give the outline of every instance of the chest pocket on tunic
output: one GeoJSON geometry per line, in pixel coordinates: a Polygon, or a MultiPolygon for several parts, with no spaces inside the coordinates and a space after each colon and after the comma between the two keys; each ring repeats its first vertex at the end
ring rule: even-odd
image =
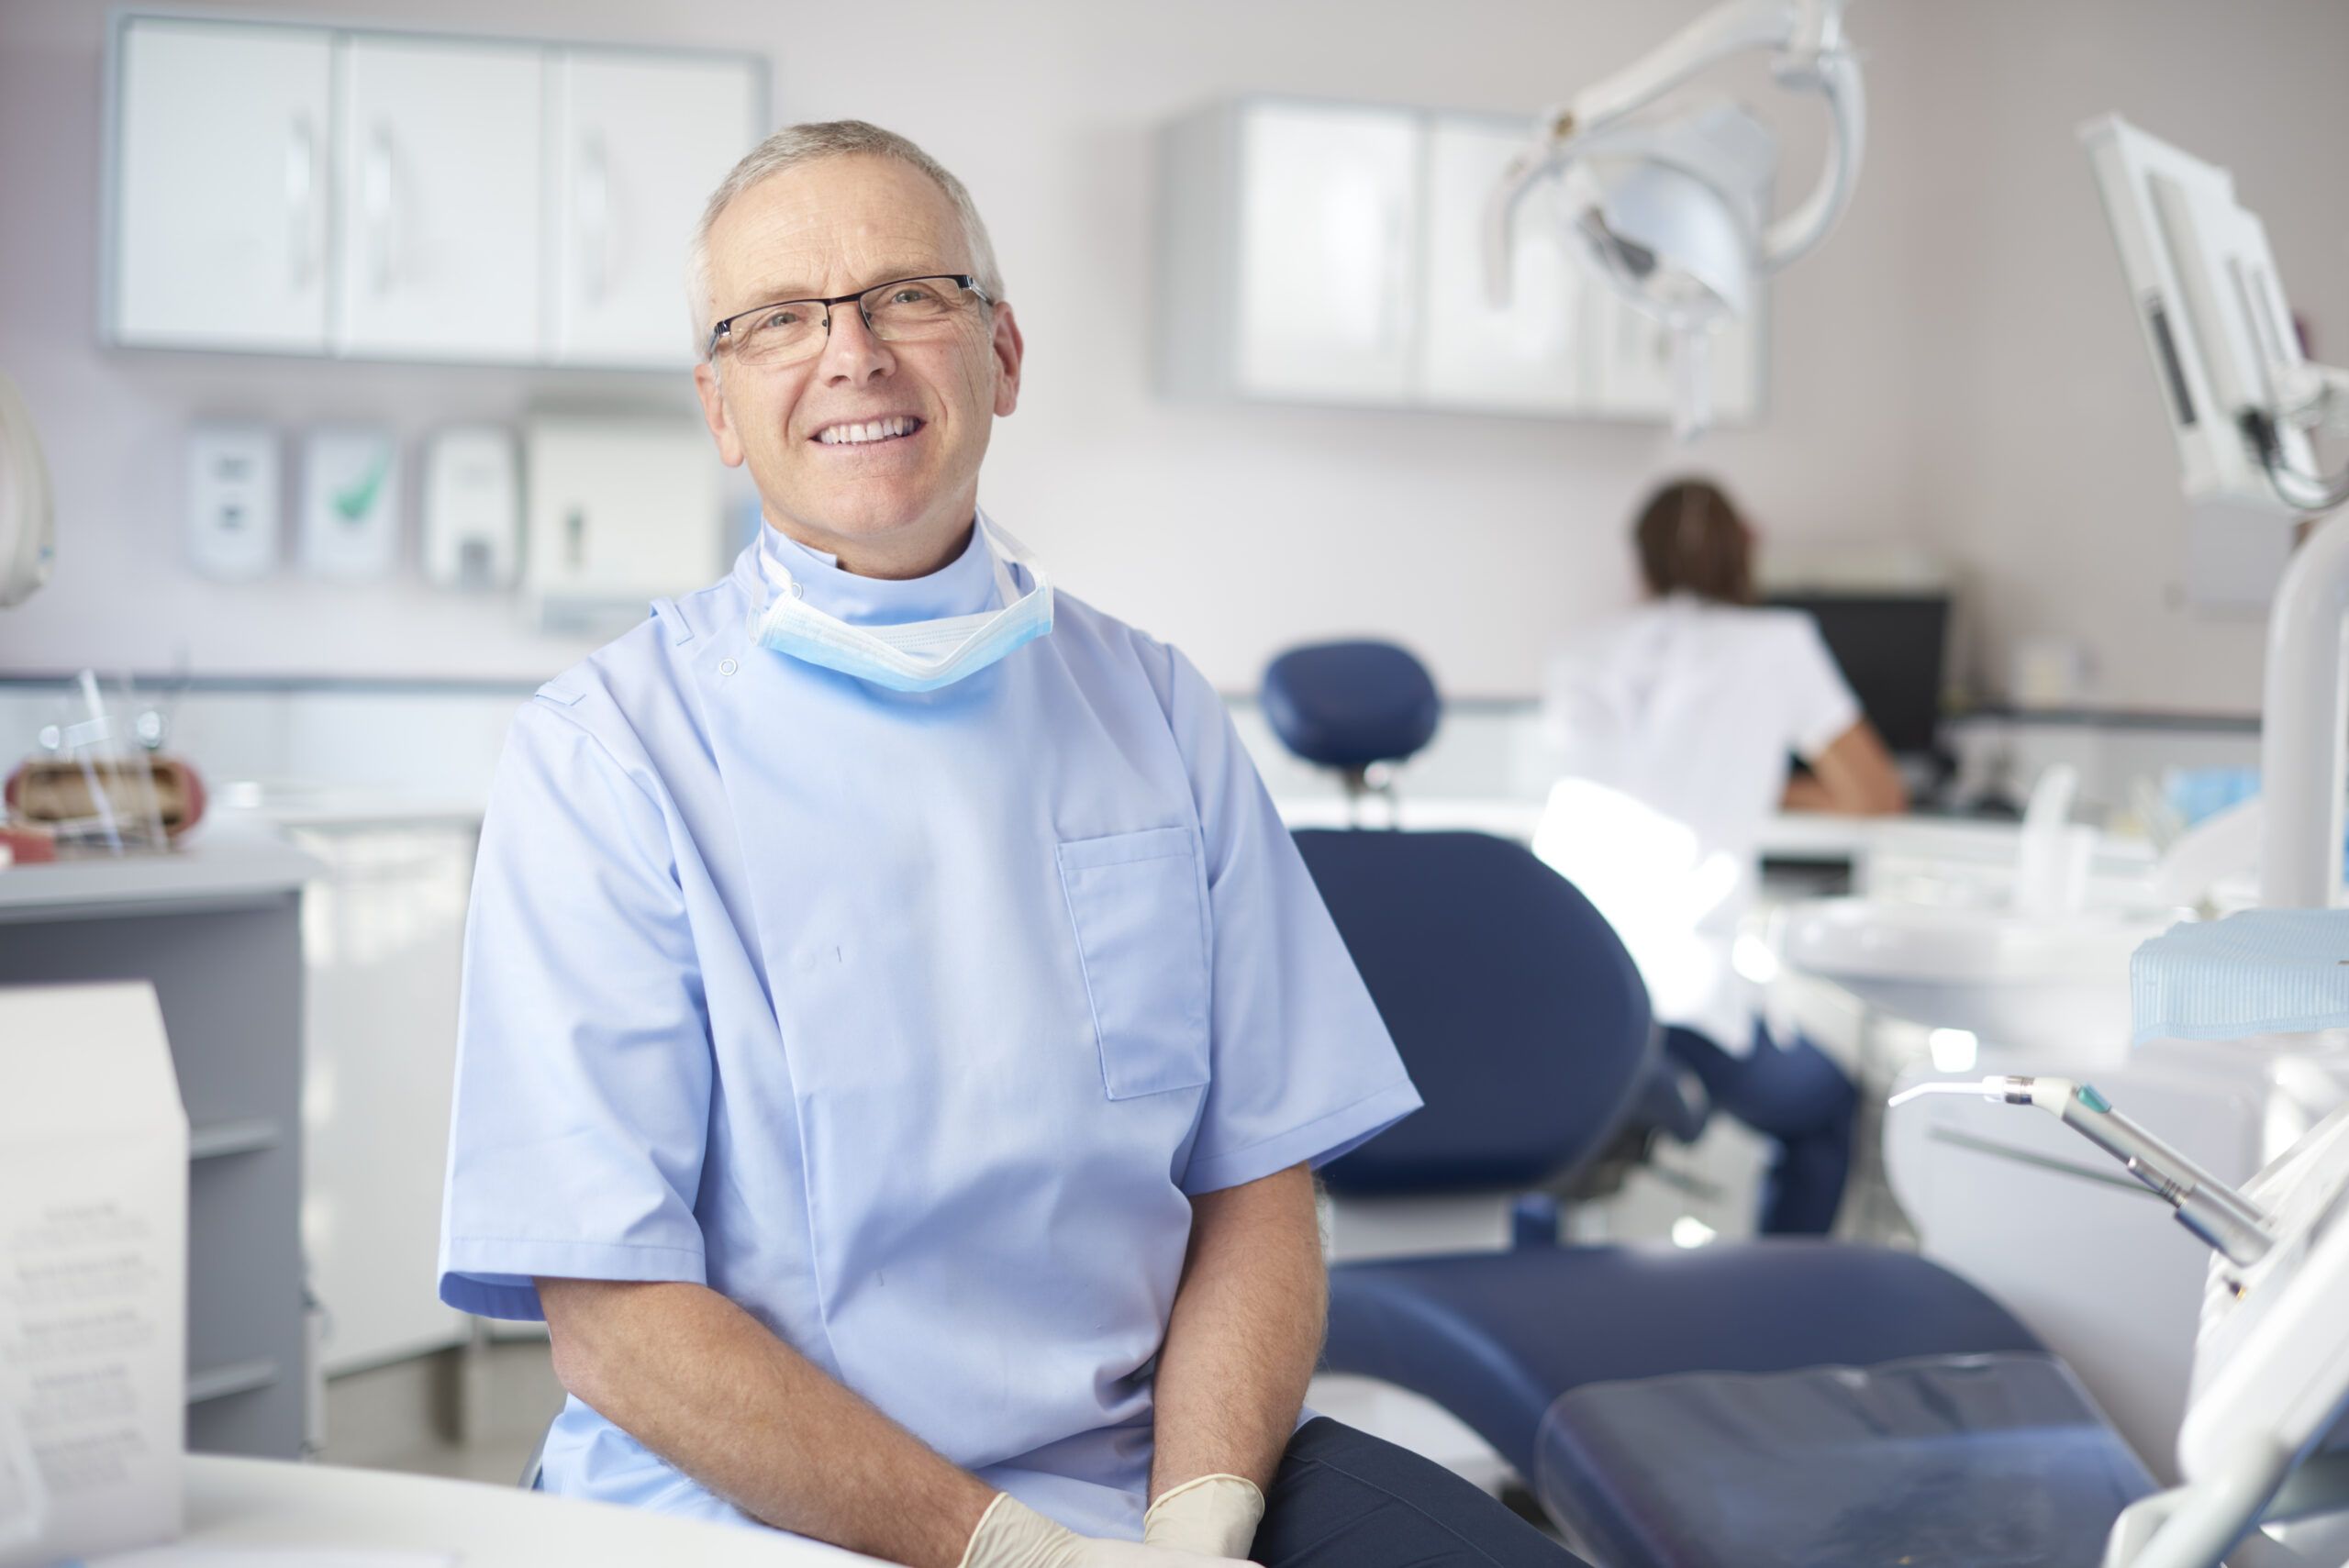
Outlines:
{"type": "Polygon", "coordinates": [[[1098,1043],[1103,1079],[1108,1098],[1121,1099],[1203,1085],[1209,1078],[1209,988],[1204,882],[1197,840],[1187,828],[1165,828],[1060,843],[1057,857],[1098,1043]]]}

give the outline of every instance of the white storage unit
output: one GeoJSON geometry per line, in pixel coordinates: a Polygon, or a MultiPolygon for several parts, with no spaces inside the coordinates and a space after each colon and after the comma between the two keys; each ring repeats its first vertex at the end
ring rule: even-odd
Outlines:
{"type": "Polygon", "coordinates": [[[532,419],[526,428],[527,516],[522,588],[541,627],[617,630],[643,617],[648,600],[700,587],[724,567],[722,469],[711,462],[707,433],[696,422],[672,417],[546,417],[532,419]]]}
{"type": "Polygon", "coordinates": [[[630,58],[568,50],[551,61],[548,79],[548,148],[554,214],[548,252],[549,356],[555,363],[669,367],[685,362],[692,354],[690,316],[680,286],[685,244],[707,195],[748,147],[744,128],[755,122],[763,95],[762,75],[748,61],[683,56],[630,58]]]}
{"type": "Polygon", "coordinates": [[[115,146],[110,317],[116,340],[182,348],[250,348],[297,353],[320,353],[328,348],[327,192],[331,111],[331,36],[323,29],[144,18],[118,34],[115,69],[115,146]]]}
{"type": "Polygon", "coordinates": [[[469,1319],[437,1299],[437,1251],[455,1063],[462,933],[479,823],[457,808],[436,814],[328,793],[299,807],[276,810],[291,841],[326,868],[307,887],[303,912],[305,1066],[302,1230],[311,1287],[326,1313],[321,1370],[330,1377],[464,1342],[469,1319]]]}
{"type": "Polygon", "coordinates": [[[684,291],[684,250],[703,199],[763,129],[767,65],[754,55],[593,47],[130,13],[115,18],[103,335],[116,344],[419,361],[680,369],[692,361],[684,291]]]}
{"type": "Polygon", "coordinates": [[[522,46],[361,35],[340,42],[338,79],[341,110],[336,206],[340,219],[338,351],[361,358],[528,361],[539,355],[541,50],[522,46]]]}
{"type": "Polygon", "coordinates": [[[159,1000],[189,1125],[186,1305],[187,1448],[192,1451],[294,1459],[302,1451],[309,1381],[298,1222],[303,1154],[299,1110],[303,1084],[301,926],[304,884],[318,869],[308,858],[282,846],[209,834],[195,849],[17,867],[0,875],[0,985],[50,985],[133,980],[150,982],[159,1000]]]}
{"type": "MultiPolygon", "coordinates": [[[[1592,277],[1568,251],[1563,227],[1538,222],[1555,188],[1529,197],[1535,221],[1519,226],[1512,304],[1497,309],[1486,301],[1482,252],[1486,197],[1504,165],[1527,141],[1524,119],[1355,105],[1248,97],[1217,104],[1170,127],[1163,142],[1162,363],[1165,386],[1178,395],[1242,400],[1662,420],[1672,413],[1665,332],[1592,277]]],[[[1713,401],[1722,423],[1752,418],[1761,406],[1760,317],[1713,334],[1713,401]]]]}
{"type": "Polygon", "coordinates": [[[1428,187],[1426,320],[1419,362],[1419,389],[1432,401],[1470,406],[1492,404],[1518,410],[1574,414],[1594,402],[1595,368],[1583,350],[1614,302],[1594,284],[1542,216],[1556,209],[1553,188],[1530,195],[1514,251],[1515,288],[1510,306],[1497,309],[1487,302],[1483,242],[1486,197],[1507,165],[1526,143],[1523,128],[1510,123],[1438,120],[1427,131],[1428,187]]]}
{"type": "Polygon", "coordinates": [[[1239,226],[1233,373],[1236,385],[1247,394],[1342,402],[1382,402],[1407,395],[1411,383],[1412,317],[1399,304],[1416,294],[1415,218],[1419,207],[1418,129],[1409,118],[1381,111],[1267,104],[1242,117],[1237,128],[1239,226]]]}

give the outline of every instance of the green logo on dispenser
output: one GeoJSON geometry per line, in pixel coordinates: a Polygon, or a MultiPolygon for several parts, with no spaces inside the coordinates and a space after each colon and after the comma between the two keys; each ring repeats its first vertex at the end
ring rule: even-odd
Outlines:
{"type": "Polygon", "coordinates": [[[380,453],[366,473],[352,484],[336,490],[331,498],[335,510],[344,521],[353,523],[361,521],[374,509],[390,467],[390,453],[380,453]]]}

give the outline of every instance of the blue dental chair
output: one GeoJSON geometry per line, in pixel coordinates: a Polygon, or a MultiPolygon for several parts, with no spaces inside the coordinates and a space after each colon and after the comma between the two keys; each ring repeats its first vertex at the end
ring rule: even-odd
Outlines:
{"type": "MultiPolygon", "coordinates": [[[[1683,1249],[1563,1244],[1559,1212],[1576,1178],[1653,1101],[1654,1036],[1645,988],[1624,947],[1591,904],[1521,845],[1483,833],[1362,828],[1297,830],[1298,848],[1422,1095],[1427,1108],[1323,1171],[1337,1200],[1513,1194],[1513,1243],[1508,1251],[1334,1264],[1324,1367],[1406,1387],[1440,1404],[1490,1442],[1601,1568],[1834,1568],[1840,1564],[2061,1564],[2095,1562],[2112,1518],[2154,1485],[2072,1376],[2010,1314],[1963,1280],[1914,1255],[1803,1239],[1683,1249]]],[[[1267,671],[1263,708],[1281,740],[1304,760],[1341,770],[1355,792],[1431,739],[1441,708],[1424,668],[1393,645],[1354,642],[1292,650],[1267,671]]]]}

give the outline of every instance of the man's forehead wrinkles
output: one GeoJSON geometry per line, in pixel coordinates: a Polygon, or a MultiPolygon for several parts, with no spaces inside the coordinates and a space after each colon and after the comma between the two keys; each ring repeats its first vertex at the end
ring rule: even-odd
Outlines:
{"type": "Polygon", "coordinates": [[[837,292],[806,281],[807,273],[768,274],[763,284],[745,292],[764,302],[830,296],[832,293],[859,292],[883,283],[908,277],[946,274],[953,269],[943,269],[941,263],[913,258],[904,258],[860,269],[837,292]]]}

